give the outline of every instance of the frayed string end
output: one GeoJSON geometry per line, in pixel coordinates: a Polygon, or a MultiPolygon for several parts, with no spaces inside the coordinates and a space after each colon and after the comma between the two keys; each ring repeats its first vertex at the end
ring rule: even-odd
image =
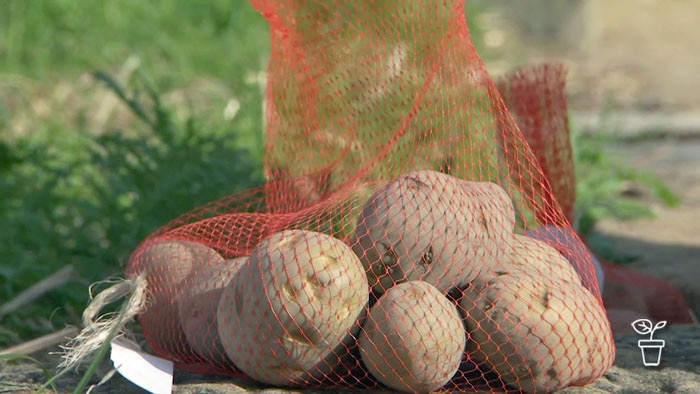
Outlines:
{"type": "Polygon", "coordinates": [[[77,367],[97,352],[104,343],[124,334],[126,325],[145,309],[147,298],[147,286],[146,273],[142,272],[135,277],[118,281],[95,296],[83,313],[83,323],[84,327],[81,332],[64,346],[61,346],[62,350],[61,355],[62,361],[58,368],[65,370],[77,367]],[[98,315],[105,306],[126,297],[125,304],[116,312],[98,315]]]}

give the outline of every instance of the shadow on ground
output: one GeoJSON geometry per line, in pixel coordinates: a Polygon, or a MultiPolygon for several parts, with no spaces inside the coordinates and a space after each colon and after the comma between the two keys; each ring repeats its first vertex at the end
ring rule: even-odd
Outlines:
{"type": "MultiPolygon", "coordinates": [[[[677,289],[682,295],[695,316],[700,316],[700,245],[677,244],[664,242],[658,242],[619,235],[604,234],[615,252],[636,257],[633,261],[626,263],[618,263],[628,268],[657,278],[667,282],[677,289]]],[[[659,295],[657,308],[663,308],[663,301],[659,295]]],[[[652,289],[643,289],[647,292],[653,293],[652,289]]],[[[643,287],[646,283],[639,283],[638,286],[643,287]]]]}

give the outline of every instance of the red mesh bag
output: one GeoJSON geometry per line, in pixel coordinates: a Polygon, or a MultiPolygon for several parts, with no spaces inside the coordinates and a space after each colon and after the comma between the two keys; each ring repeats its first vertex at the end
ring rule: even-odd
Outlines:
{"type": "MultiPolygon", "coordinates": [[[[545,64],[517,70],[496,81],[498,88],[507,106],[541,166],[543,173],[551,184],[554,199],[558,202],[570,223],[574,221],[574,205],[576,197],[576,187],[574,161],[569,128],[568,109],[566,97],[566,70],[562,65],[545,64]]],[[[537,218],[545,223],[546,218],[537,218]]]]}
{"type": "MultiPolygon", "coordinates": [[[[570,385],[584,385],[597,379],[613,364],[615,349],[590,255],[578,237],[549,241],[529,236],[528,230],[550,231],[544,224],[571,232],[568,204],[563,210],[553,189],[538,160],[471,43],[462,0],[436,2],[255,0],[251,2],[268,20],[273,44],[268,71],[265,185],[210,203],[168,223],[141,243],[127,262],[127,276],[146,276],[149,304],[139,318],[148,345],[155,354],[175,361],[178,368],[196,372],[224,374],[278,386],[354,388],[390,388],[407,392],[488,390],[498,391],[551,392],[570,385]]],[[[535,74],[544,88],[524,97],[517,89],[506,95],[520,106],[514,112],[518,120],[549,102],[548,93],[561,93],[558,70],[535,74]]],[[[565,162],[566,147],[544,152],[545,163],[565,162]]],[[[527,123],[529,130],[540,133],[555,125],[527,123]]]]}
{"type": "MultiPolygon", "coordinates": [[[[565,85],[565,69],[560,65],[544,64],[515,71],[499,79],[497,85],[505,102],[541,166],[543,172],[550,181],[552,188],[552,194],[559,204],[570,222],[574,222],[574,208],[576,197],[576,179],[570,135],[565,85]]],[[[670,324],[685,324],[694,322],[689,306],[681,293],[673,285],[660,279],[623,266],[606,261],[596,261],[605,278],[607,290],[604,294],[604,301],[606,308],[616,311],[617,316],[610,316],[614,322],[613,328],[620,332],[632,332],[630,324],[635,317],[647,317],[657,321],[666,321],[670,324]]],[[[545,224],[547,219],[540,218],[545,224]]]]}
{"type": "Polygon", "coordinates": [[[604,261],[602,263],[605,272],[606,280],[612,285],[606,296],[606,303],[609,308],[628,310],[648,315],[653,321],[666,321],[670,324],[692,324],[697,323],[685,298],[678,289],[668,282],[656,277],[642,273],[631,268],[604,261]],[[632,296],[635,300],[629,300],[632,296]]]}

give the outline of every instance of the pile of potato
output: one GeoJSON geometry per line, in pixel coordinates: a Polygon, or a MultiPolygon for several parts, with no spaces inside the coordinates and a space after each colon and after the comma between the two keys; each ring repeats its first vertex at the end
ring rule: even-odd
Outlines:
{"type": "MultiPolygon", "coordinates": [[[[170,283],[152,283],[180,289],[167,305],[148,310],[144,313],[176,314],[177,327],[167,338],[186,342],[169,346],[189,348],[211,362],[228,363],[260,383],[299,386],[318,384],[331,372],[341,377],[354,350],[368,376],[396,391],[431,392],[451,383],[468,363],[497,376],[503,387],[528,392],[551,392],[567,386],[593,382],[612,365],[615,349],[603,305],[582,283],[580,274],[558,250],[543,241],[516,232],[514,207],[509,196],[499,185],[486,182],[468,182],[434,171],[415,171],[387,183],[370,197],[359,216],[354,235],[345,241],[318,232],[292,229],[278,232],[261,242],[250,255],[227,261],[212,251],[200,252],[206,246],[178,241],[162,241],[179,245],[173,251],[181,254],[187,248],[190,259],[170,283]]],[[[157,259],[147,267],[155,272],[163,267],[157,259]]],[[[160,253],[162,261],[175,257],[160,253]]]]}

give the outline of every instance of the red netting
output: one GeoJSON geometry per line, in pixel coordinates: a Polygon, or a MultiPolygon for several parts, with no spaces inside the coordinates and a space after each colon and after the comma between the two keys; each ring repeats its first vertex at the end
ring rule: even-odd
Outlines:
{"type": "MultiPolygon", "coordinates": [[[[606,290],[606,306],[609,311],[621,311],[632,312],[640,317],[650,318],[654,321],[666,321],[670,324],[690,324],[697,323],[685,298],[675,286],[661,279],[618,264],[603,261],[602,265],[605,272],[606,281],[611,285],[606,290]]],[[[619,332],[632,332],[629,327],[631,317],[618,322],[619,332]]]]}
{"type": "Polygon", "coordinates": [[[191,371],[235,375],[274,385],[377,388],[424,392],[438,389],[545,392],[596,381],[612,364],[616,350],[603,306],[592,257],[570,226],[573,186],[562,69],[554,67],[537,68],[509,76],[498,87],[487,73],[470,40],[462,1],[443,2],[251,0],[269,22],[273,46],[268,71],[265,185],[212,203],[170,222],[139,245],[127,264],[128,276],[146,271],[150,303],[139,319],[152,352],[176,361],[177,367],[191,371]],[[529,138],[554,144],[531,151],[529,138]]]}
{"type": "MultiPolygon", "coordinates": [[[[574,206],[576,195],[575,171],[569,129],[568,109],[566,98],[566,71],[562,65],[545,64],[515,71],[497,81],[498,88],[507,106],[541,166],[543,172],[551,184],[554,198],[560,205],[569,222],[573,222],[574,206]]],[[[546,214],[538,214],[538,220],[546,223],[546,214]]]]}
{"type": "MultiPolygon", "coordinates": [[[[576,181],[565,91],[565,71],[562,66],[545,64],[515,71],[498,80],[497,85],[505,102],[541,166],[543,172],[550,181],[553,195],[570,222],[573,222],[574,208],[576,197],[576,181]]],[[[599,281],[603,278],[606,285],[603,299],[615,332],[634,332],[629,324],[637,318],[650,318],[655,321],[666,321],[670,324],[694,323],[694,319],[683,295],[669,283],[626,267],[604,261],[600,262],[593,256],[599,281]]],[[[572,233],[553,231],[549,235],[556,235],[559,240],[573,237],[572,233]]],[[[532,235],[539,238],[548,238],[547,234],[537,234],[536,230],[532,235]]],[[[538,216],[539,220],[546,223],[546,218],[538,216]]],[[[560,248],[561,253],[568,253],[560,248]]]]}

